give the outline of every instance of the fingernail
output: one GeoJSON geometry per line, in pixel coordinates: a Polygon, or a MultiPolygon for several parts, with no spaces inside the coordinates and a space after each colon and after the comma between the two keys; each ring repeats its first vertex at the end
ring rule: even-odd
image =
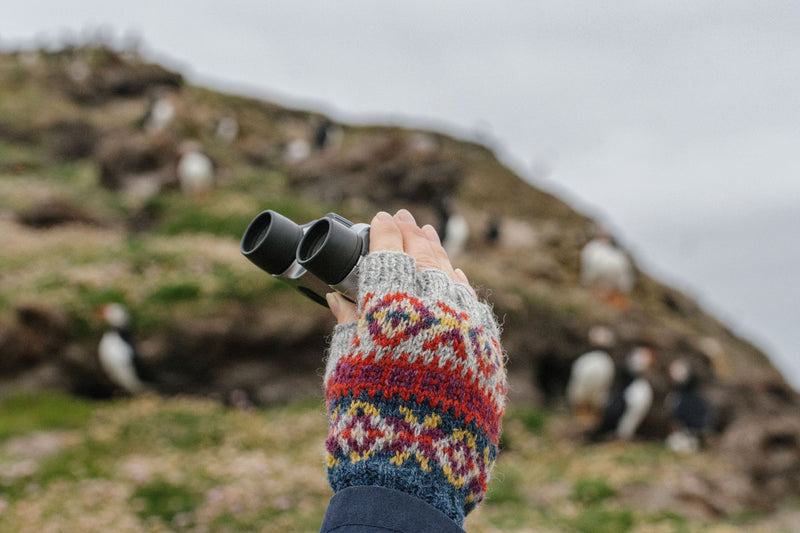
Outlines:
{"type": "Polygon", "coordinates": [[[338,293],[332,292],[326,294],[326,300],[331,311],[335,316],[341,308],[341,303],[338,297],[338,293]]]}
{"type": "Polygon", "coordinates": [[[426,238],[430,241],[434,243],[441,243],[437,232],[433,226],[426,224],[422,229],[426,238]]]}
{"type": "Polygon", "coordinates": [[[396,216],[398,220],[415,224],[416,222],[412,214],[408,210],[404,209],[400,209],[397,213],[396,216]]]}
{"type": "Polygon", "coordinates": [[[393,220],[391,215],[385,211],[381,211],[376,214],[376,218],[384,222],[390,222],[393,220]]]}
{"type": "Polygon", "coordinates": [[[455,272],[459,278],[459,281],[461,281],[466,284],[468,284],[468,279],[465,274],[460,268],[455,268],[455,272]]]}

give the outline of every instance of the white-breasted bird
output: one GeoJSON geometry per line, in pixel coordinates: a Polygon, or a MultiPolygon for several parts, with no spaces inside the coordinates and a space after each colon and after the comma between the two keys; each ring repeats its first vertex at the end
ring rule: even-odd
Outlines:
{"type": "Polygon", "coordinates": [[[607,352],[600,350],[595,350],[583,354],[575,360],[572,366],[569,380],[566,391],[567,399],[570,406],[574,411],[588,410],[594,412],[602,411],[607,404],[615,372],[615,368],[613,360],[607,352]]]}
{"type": "Polygon", "coordinates": [[[610,234],[600,231],[595,238],[585,245],[580,254],[580,272],[582,285],[601,292],[611,303],[622,307],[626,307],[626,294],[632,290],[634,285],[634,270],[630,258],[614,241],[610,234]]]}
{"type": "Polygon", "coordinates": [[[599,440],[612,431],[618,439],[629,440],[634,436],[640,425],[651,409],[654,395],[652,386],[644,375],[655,361],[655,355],[652,349],[643,346],[635,347],[626,359],[625,364],[620,373],[620,388],[618,393],[612,397],[606,408],[602,421],[590,434],[591,440],[599,440]]]}
{"type": "Polygon", "coordinates": [[[174,95],[164,89],[159,89],[154,91],[149,95],[148,104],[145,114],[140,121],[140,123],[148,134],[159,134],[167,130],[177,114],[176,106],[173,100],[174,95]]]}
{"type": "Polygon", "coordinates": [[[298,163],[309,158],[312,152],[311,145],[307,140],[300,138],[294,138],[287,143],[284,152],[284,161],[290,164],[298,163]]]}
{"type": "Polygon", "coordinates": [[[213,186],[215,179],[214,165],[210,158],[202,151],[202,147],[197,141],[185,141],[180,148],[181,156],[177,165],[176,172],[182,194],[191,195],[201,195],[207,193],[213,186]]]}
{"type": "Polygon", "coordinates": [[[454,258],[458,256],[463,250],[469,238],[469,225],[466,219],[463,215],[457,213],[450,216],[447,221],[445,235],[442,244],[449,257],[454,258]]]}
{"type": "Polygon", "coordinates": [[[98,313],[108,326],[107,330],[103,335],[98,346],[98,355],[100,364],[104,372],[113,383],[131,394],[140,394],[149,388],[146,382],[148,375],[132,342],[130,335],[130,319],[125,307],[117,303],[110,303],[99,308],[98,313]]]}
{"type": "Polygon", "coordinates": [[[596,424],[608,402],[615,374],[615,365],[613,359],[605,350],[611,348],[615,343],[615,336],[612,330],[605,326],[597,325],[590,328],[588,334],[588,340],[594,349],[578,357],[572,364],[569,378],[566,389],[566,395],[568,403],[580,424],[584,426],[591,426],[596,424]]]}

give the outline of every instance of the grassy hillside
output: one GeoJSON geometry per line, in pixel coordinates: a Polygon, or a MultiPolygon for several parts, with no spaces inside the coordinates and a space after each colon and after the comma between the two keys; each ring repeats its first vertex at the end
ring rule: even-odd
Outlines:
{"type": "MultiPolygon", "coordinates": [[[[189,398],[167,400],[151,397],[97,404],[53,394],[6,397],[0,404],[0,532],[86,531],[149,532],[183,531],[246,532],[317,532],[331,492],[324,479],[323,446],[326,427],[323,406],[316,400],[247,412],[228,410],[213,402],[189,398]]],[[[506,417],[501,454],[486,502],[466,520],[466,529],[473,533],[504,532],[796,532],[800,502],[788,502],[781,511],[770,516],[747,510],[723,519],[709,519],[700,502],[692,502],[688,491],[681,513],[672,509],[673,502],[645,501],[639,495],[649,487],[672,485],[678,477],[707,475],[730,467],[719,457],[705,453],[687,458],[670,453],[659,444],[605,444],[586,448],[567,438],[570,422],[565,416],[517,406],[506,417]]]]}
{"type": "MultiPolygon", "coordinates": [[[[567,363],[581,352],[589,326],[603,323],[619,335],[618,356],[640,341],[659,348],[661,385],[666,364],[678,355],[695,358],[729,412],[766,418],[796,408],[799,403],[761,351],[730,331],[686,296],[639,271],[628,309],[613,309],[579,284],[578,255],[594,229],[592,220],[514,175],[485,147],[435,133],[384,127],[337,124],[342,144],[293,163],[285,157],[292,140],[308,139],[324,116],[249,98],[227,95],[181,83],[179,75],[101,47],[88,46],[54,52],[0,54],[0,531],[316,531],[331,493],[324,479],[322,444],[326,430],[319,389],[321,357],[333,321],[327,312],[249,264],[239,254],[239,240],[249,220],[268,207],[303,223],[333,210],[360,222],[378,211],[409,207],[422,222],[436,223],[436,199],[447,198],[470,221],[470,242],[457,261],[505,323],[503,341],[511,363],[512,402],[503,437],[503,448],[488,500],[466,523],[470,532],[533,531],[603,532],[798,531],[800,508],[794,485],[778,486],[773,513],[752,510],[734,496],[745,471],[753,492],[776,488],[714,447],[691,457],[667,452],[657,431],[648,443],[580,445],[574,421],[560,409],[539,410],[533,377],[540,359],[551,356],[567,363]],[[98,304],[124,302],[132,312],[138,346],[146,361],[161,371],[164,396],[94,402],[46,390],[70,391],[93,397],[119,398],[97,363],[96,346],[104,328],[93,315],[98,304]],[[179,145],[188,139],[198,141],[217,169],[215,186],[201,196],[182,195],[174,177],[179,145]],[[151,135],[140,124],[154,88],[140,84],[157,79],[173,88],[177,116],[165,131],[151,135]],[[245,391],[257,409],[230,411],[219,402],[232,390],[245,391]],[[222,117],[235,117],[241,131],[233,141],[220,139],[213,128],[222,117]],[[491,215],[503,218],[503,239],[492,247],[482,237],[491,215]],[[134,155],[146,169],[128,167],[109,178],[107,169],[134,155]],[[138,184],[154,178],[159,178],[158,189],[144,195],[138,184]],[[435,149],[414,149],[420,138],[435,149]]],[[[780,471],[766,480],[780,482],[800,464],[799,439],[779,428],[752,445],[753,456],[774,457],[780,471]]]]}
{"type": "Polygon", "coordinates": [[[203,324],[238,313],[256,315],[277,307],[296,317],[309,316],[328,325],[326,315],[241,259],[237,243],[248,222],[262,209],[272,208],[302,223],[334,210],[354,220],[365,220],[378,210],[411,209],[422,222],[437,223],[436,202],[444,197],[471,222],[470,243],[457,262],[506,319],[505,338],[513,362],[524,368],[540,349],[528,334],[529,324],[543,316],[584,329],[599,322],[616,329],[627,345],[647,341],[664,350],[665,361],[684,352],[708,359],[700,345],[703,338],[713,338],[723,353],[733,377],[781,379],[763,354],[705,313],[688,298],[640,272],[629,313],[621,313],[609,308],[578,284],[578,254],[593,232],[594,223],[559,199],[524,182],[481,146],[442,135],[388,127],[337,125],[342,140],[338,149],[316,152],[300,163],[287,162],[285,155],[290,142],[310,137],[323,116],[187,85],[172,87],[177,115],[165,131],[153,135],[142,130],[141,122],[158,83],[178,84],[181,76],[105,48],[89,46],[52,52],[0,53],[0,229],[5,237],[0,262],[0,331],[13,326],[18,305],[38,305],[67,317],[74,354],[87,362],[101,326],[91,319],[95,305],[112,300],[127,304],[141,333],[155,344],[168,345],[164,337],[177,328],[182,336],[193,338],[192,320],[203,324]],[[178,149],[184,140],[195,140],[212,159],[216,169],[216,186],[202,197],[181,195],[174,178],[178,149]],[[503,241],[489,248],[482,237],[491,214],[503,219],[503,241]],[[214,125],[225,116],[236,119],[240,132],[234,140],[219,139],[214,125]],[[140,186],[155,174],[161,180],[155,193],[142,194],[140,186]],[[45,226],[30,221],[56,211],[62,219],[45,226]],[[413,148],[420,134],[436,148],[425,153],[413,148]]]}

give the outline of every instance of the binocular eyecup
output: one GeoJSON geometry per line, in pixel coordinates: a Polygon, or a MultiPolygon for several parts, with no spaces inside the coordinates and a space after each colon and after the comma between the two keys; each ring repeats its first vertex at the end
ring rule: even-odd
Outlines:
{"type": "Polygon", "coordinates": [[[273,275],[278,275],[288,269],[295,260],[296,250],[303,235],[303,229],[287,218],[271,210],[267,210],[259,214],[250,224],[245,232],[241,244],[241,251],[250,261],[263,270],[273,275]]]}
{"type": "Polygon", "coordinates": [[[274,211],[267,210],[255,217],[246,230],[241,241],[241,251],[243,255],[261,269],[283,281],[318,303],[326,305],[325,294],[335,290],[354,301],[357,291],[357,268],[361,258],[368,250],[369,224],[355,224],[335,213],[329,213],[324,217],[301,226],[274,211]]]}

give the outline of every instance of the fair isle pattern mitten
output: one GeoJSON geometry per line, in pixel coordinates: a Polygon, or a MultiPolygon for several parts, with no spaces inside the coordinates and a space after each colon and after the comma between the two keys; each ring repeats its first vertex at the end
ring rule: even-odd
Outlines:
{"type": "Polygon", "coordinates": [[[330,424],[326,445],[329,482],[335,491],[351,486],[376,485],[407,492],[435,506],[458,523],[483,499],[492,466],[497,456],[501,417],[504,411],[506,384],[504,357],[499,342],[499,328],[489,307],[476,299],[467,287],[451,280],[439,270],[417,272],[414,258],[398,252],[379,252],[366,255],[360,267],[359,322],[335,327],[326,369],[325,392],[330,424]]]}

